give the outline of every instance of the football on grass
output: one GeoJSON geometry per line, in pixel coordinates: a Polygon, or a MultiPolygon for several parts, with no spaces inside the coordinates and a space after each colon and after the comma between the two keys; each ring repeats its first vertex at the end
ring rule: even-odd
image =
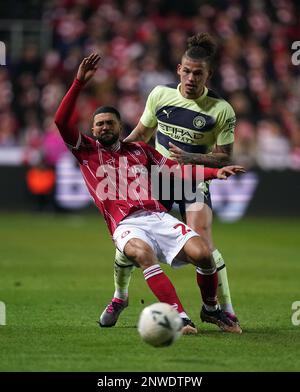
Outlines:
{"type": "Polygon", "coordinates": [[[141,313],[138,324],[138,331],[142,339],[147,343],[155,347],[159,347],[168,346],[175,342],[181,335],[182,333],[183,322],[178,313],[171,305],[164,303],[155,303],[146,307],[145,307],[141,313]]]}

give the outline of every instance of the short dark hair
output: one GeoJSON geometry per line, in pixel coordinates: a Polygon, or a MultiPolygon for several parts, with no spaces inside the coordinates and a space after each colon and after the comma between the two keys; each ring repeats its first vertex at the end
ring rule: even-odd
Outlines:
{"type": "Polygon", "coordinates": [[[217,49],[217,45],[213,38],[212,38],[210,34],[206,33],[199,33],[187,39],[188,43],[186,53],[185,51],[184,56],[194,60],[203,60],[207,62],[210,68],[214,68],[215,61],[217,49]]]}
{"type": "Polygon", "coordinates": [[[121,116],[118,110],[115,108],[111,106],[100,106],[102,107],[98,107],[93,114],[93,119],[97,114],[106,113],[111,113],[115,114],[118,120],[121,121],[121,116]]]}

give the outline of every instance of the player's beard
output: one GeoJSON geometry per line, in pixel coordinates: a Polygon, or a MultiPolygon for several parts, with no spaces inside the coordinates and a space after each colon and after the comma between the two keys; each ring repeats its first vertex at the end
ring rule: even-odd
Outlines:
{"type": "Polygon", "coordinates": [[[103,146],[108,147],[114,144],[119,138],[119,136],[118,135],[107,133],[109,134],[104,134],[98,137],[97,139],[103,146]],[[111,137],[108,137],[109,136],[111,137]]]}

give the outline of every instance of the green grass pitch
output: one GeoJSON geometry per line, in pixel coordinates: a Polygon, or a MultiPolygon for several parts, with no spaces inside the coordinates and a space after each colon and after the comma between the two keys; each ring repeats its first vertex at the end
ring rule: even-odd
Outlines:
{"type": "Polygon", "coordinates": [[[6,304],[6,326],[0,326],[0,371],[96,371],[100,372],[119,371],[178,371],[182,372],[227,371],[300,371],[300,326],[294,326],[291,321],[293,301],[300,301],[300,272],[299,245],[300,219],[245,219],[234,224],[214,223],[214,240],[223,254],[228,267],[232,298],[244,331],[240,336],[222,333],[215,326],[201,323],[199,319],[200,295],[196,285],[195,274],[191,266],[176,270],[163,267],[175,285],[185,307],[201,332],[196,336],[184,336],[168,348],[152,348],[141,341],[136,328],[138,317],[143,307],[156,301],[143,279],[141,271],[135,270],[130,289],[130,306],[125,310],[116,327],[109,329],[100,329],[96,322],[100,312],[110,299],[113,291],[113,281],[112,277],[114,248],[102,217],[96,212],[90,215],[54,215],[0,214],[0,300],[6,304]]]}

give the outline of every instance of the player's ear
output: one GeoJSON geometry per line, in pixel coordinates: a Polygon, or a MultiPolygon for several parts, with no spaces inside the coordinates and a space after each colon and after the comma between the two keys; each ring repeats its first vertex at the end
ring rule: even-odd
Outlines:
{"type": "Polygon", "coordinates": [[[180,75],[181,75],[180,71],[181,73],[182,64],[178,64],[177,67],[177,74],[180,75]]]}

